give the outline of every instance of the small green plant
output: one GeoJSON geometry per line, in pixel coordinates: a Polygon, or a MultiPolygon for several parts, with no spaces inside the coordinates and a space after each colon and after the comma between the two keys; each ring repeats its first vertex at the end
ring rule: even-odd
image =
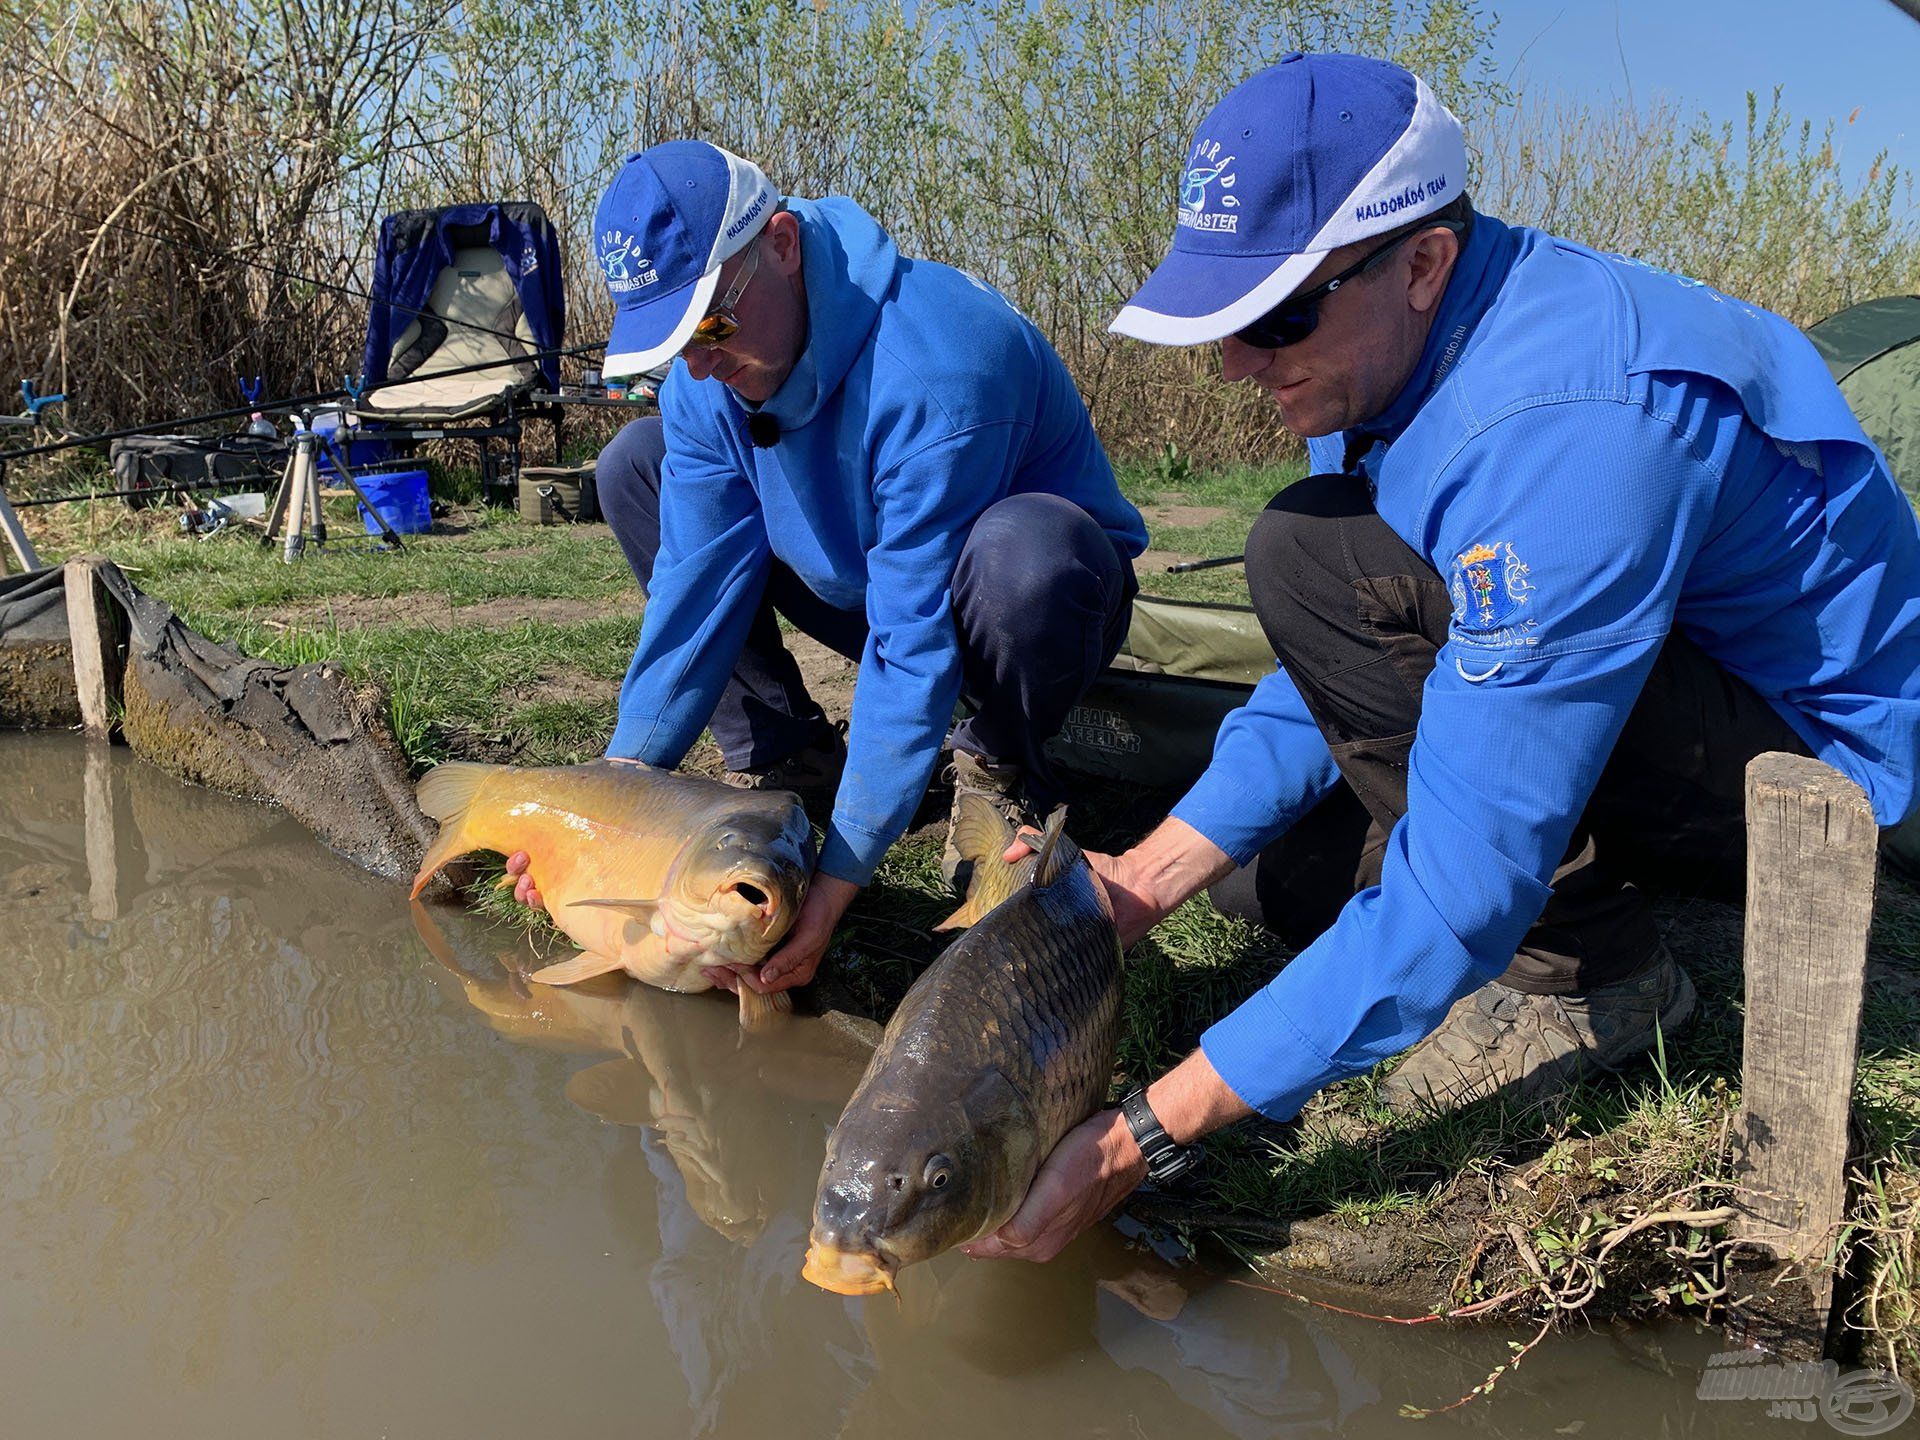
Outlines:
{"type": "Polygon", "coordinates": [[[1178,490],[1184,488],[1194,478],[1195,469],[1189,456],[1175,442],[1167,441],[1153,463],[1152,472],[1156,481],[1166,488],[1178,490]]]}

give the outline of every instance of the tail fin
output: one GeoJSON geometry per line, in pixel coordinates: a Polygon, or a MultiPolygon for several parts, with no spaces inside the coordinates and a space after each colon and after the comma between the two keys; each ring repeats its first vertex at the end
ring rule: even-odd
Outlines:
{"type": "Polygon", "coordinates": [[[747,1033],[761,1032],[778,1023],[781,1018],[792,1013],[794,1002],[790,992],[763,994],[752,991],[743,979],[738,985],[739,1019],[740,1028],[747,1033]]]}
{"type": "Polygon", "coordinates": [[[455,761],[435,765],[417,783],[418,800],[423,813],[440,823],[439,834],[424,856],[410,894],[416,898],[433,874],[444,864],[476,847],[466,839],[464,822],[476,795],[485,782],[506,767],[455,761]]]}
{"type": "Polygon", "coordinates": [[[971,867],[971,876],[963,905],[933,929],[941,931],[969,928],[1024,884],[1031,867],[1024,861],[1017,865],[1007,865],[1002,856],[1015,837],[1012,826],[992,803],[976,792],[962,792],[950,839],[952,847],[971,867]]]}

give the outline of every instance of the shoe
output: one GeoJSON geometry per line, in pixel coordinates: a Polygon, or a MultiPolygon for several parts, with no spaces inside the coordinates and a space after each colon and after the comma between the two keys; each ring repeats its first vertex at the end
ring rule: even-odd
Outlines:
{"type": "Polygon", "coordinates": [[[1024,825],[1038,827],[1024,797],[1023,770],[1018,766],[956,750],[946,775],[953,787],[953,798],[949,816],[948,837],[943,847],[940,872],[948,885],[964,894],[971,878],[972,862],[961,855],[955,847],[952,838],[959,815],[962,795],[970,793],[982,796],[1017,830],[1024,825]]]}
{"type": "Polygon", "coordinates": [[[736,788],[760,790],[786,790],[798,796],[810,818],[823,825],[830,816],[847,757],[843,726],[823,726],[816,738],[794,754],[769,766],[745,770],[726,770],[720,777],[724,783],[736,788]]]}
{"type": "Polygon", "coordinates": [[[1672,1038],[1692,1017],[1697,998],[1692,984],[1663,944],[1653,961],[1630,979],[1580,995],[1543,995],[1521,992],[1494,980],[1456,1002],[1435,1032],[1407,1051],[1399,1066],[1376,1086],[1376,1098],[1401,1114],[1426,1109],[1450,1109],[1493,1096],[1525,1104],[1537,1103],[1568,1088],[1577,1078],[1593,1070],[1613,1070],[1655,1048],[1656,1032],[1672,1038]]]}

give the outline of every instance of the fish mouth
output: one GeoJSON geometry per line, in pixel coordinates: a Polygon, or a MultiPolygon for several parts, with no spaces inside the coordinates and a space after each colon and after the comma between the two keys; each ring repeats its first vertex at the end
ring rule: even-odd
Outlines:
{"type": "Polygon", "coordinates": [[[898,1293],[893,1278],[899,1263],[877,1251],[849,1251],[815,1238],[810,1241],[801,1277],[828,1292],[849,1296],[861,1296],[885,1292],[898,1293]]]}
{"type": "Polygon", "coordinates": [[[792,873],[782,870],[767,870],[756,866],[731,870],[718,888],[716,895],[730,895],[749,907],[764,928],[771,927],[790,907],[790,898],[804,886],[804,872],[795,867],[792,873]]]}
{"type": "Polygon", "coordinates": [[[736,874],[725,879],[715,893],[715,898],[728,897],[749,908],[748,913],[764,929],[770,926],[785,908],[781,894],[772,878],[756,873],[736,874]]]}

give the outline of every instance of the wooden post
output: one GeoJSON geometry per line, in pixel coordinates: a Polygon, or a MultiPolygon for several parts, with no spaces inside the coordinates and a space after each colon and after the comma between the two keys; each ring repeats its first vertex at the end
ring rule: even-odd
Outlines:
{"type": "Polygon", "coordinates": [[[1735,1157],[1741,1214],[1733,1232],[1807,1274],[1807,1281],[1765,1299],[1788,1348],[1819,1350],[1833,1300],[1833,1274],[1823,1263],[1845,1211],[1849,1120],[1874,892],[1878,827],[1862,789],[1818,760],[1770,752],[1752,760],[1745,776],[1748,831],[1745,937],[1745,1034],[1741,1109],[1736,1124],[1735,1157]]]}
{"type": "Polygon", "coordinates": [[[107,563],[103,557],[89,556],[69,560],[64,569],[67,618],[79,706],[84,730],[90,735],[107,736],[112,732],[114,711],[121,695],[120,614],[97,577],[101,567],[107,563]]]}
{"type": "Polygon", "coordinates": [[[118,869],[119,828],[115,811],[111,748],[105,737],[88,737],[84,773],[84,841],[89,880],[90,908],[94,921],[111,922],[118,919],[119,874],[118,869]]]}

